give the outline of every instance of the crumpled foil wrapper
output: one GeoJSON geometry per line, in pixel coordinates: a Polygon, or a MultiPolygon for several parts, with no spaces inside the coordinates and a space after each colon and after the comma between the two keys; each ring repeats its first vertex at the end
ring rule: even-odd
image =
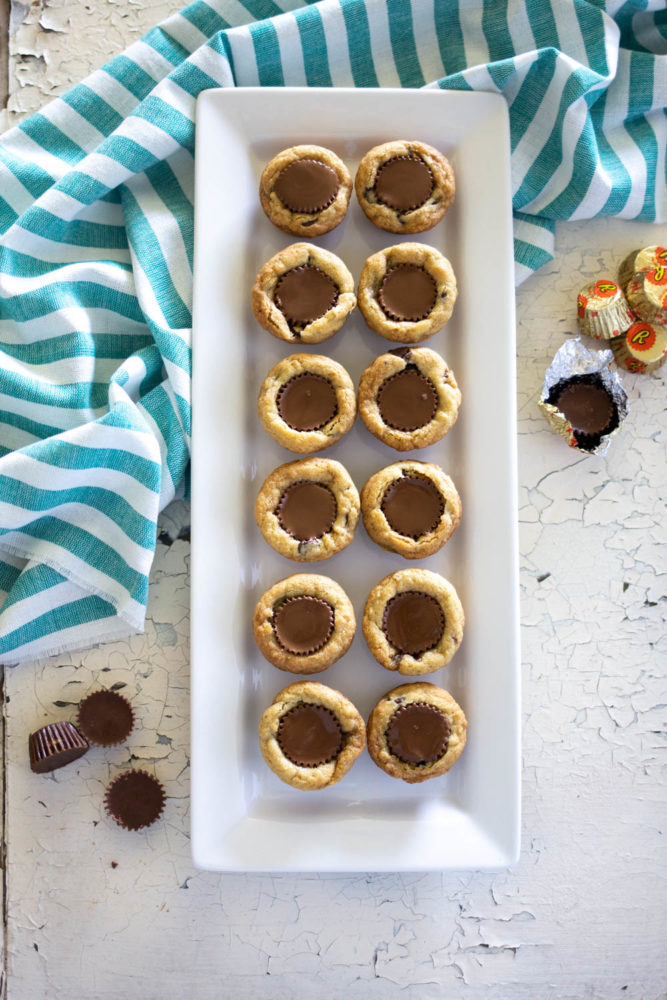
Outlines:
{"type": "Polygon", "coordinates": [[[538,404],[550,426],[573,448],[583,453],[604,455],[607,451],[611,440],[620,429],[628,413],[628,398],[617,373],[608,368],[614,357],[611,350],[592,350],[586,347],[579,338],[574,338],[561,345],[545,375],[540,399],[538,404]],[[547,401],[554,387],[560,383],[566,383],[574,376],[590,376],[599,381],[610,394],[617,413],[618,423],[609,432],[594,436],[600,438],[599,443],[594,439],[587,441],[586,435],[574,431],[567,419],[555,406],[547,401]]]}

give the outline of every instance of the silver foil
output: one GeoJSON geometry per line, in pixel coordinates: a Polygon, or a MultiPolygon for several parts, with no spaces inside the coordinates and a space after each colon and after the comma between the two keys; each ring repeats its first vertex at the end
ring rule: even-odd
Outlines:
{"type": "Polygon", "coordinates": [[[585,454],[597,454],[602,455],[607,452],[611,440],[620,429],[628,413],[628,399],[617,372],[608,368],[613,359],[612,350],[592,350],[584,345],[580,338],[574,338],[565,342],[558,351],[545,374],[541,396],[538,404],[548,422],[567,442],[570,446],[585,454]],[[578,375],[593,375],[598,375],[603,385],[612,397],[618,413],[619,426],[609,433],[602,436],[600,444],[592,448],[581,447],[573,437],[567,418],[552,404],[546,402],[552,389],[557,383],[578,375]]]}

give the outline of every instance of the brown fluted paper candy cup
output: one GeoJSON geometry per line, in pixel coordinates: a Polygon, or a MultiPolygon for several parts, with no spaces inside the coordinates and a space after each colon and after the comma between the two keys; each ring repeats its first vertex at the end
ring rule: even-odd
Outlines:
{"type": "Polygon", "coordinates": [[[88,741],[98,746],[109,747],[118,745],[128,738],[134,724],[134,713],[129,701],[117,692],[109,690],[100,690],[92,693],[80,702],[78,713],[78,727],[88,741]]]}
{"type": "Polygon", "coordinates": [[[119,775],[108,785],[105,795],[105,809],[118,825],[128,830],[136,831],[151,825],[159,818],[165,805],[166,797],[161,783],[153,776],[142,770],[130,770],[119,775]]]}
{"type": "Polygon", "coordinates": [[[611,439],[621,427],[628,411],[627,397],[617,373],[608,368],[614,356],[610,350],[598,351],[588,349],[578,338],[568,341],[559,349],[545,375],[541,397],[538,404],[550,426],[573,448],[587,454],[605,454],[611,439]]]}
{"type": "Polygon", "coordinates": [[[46,725],[29,736],[29,754],[31,770],[36,773],[47,773],[64,766],[83,756],[89,748],[88,742],[83,738],[71,722],[59,722],[46,725]]]}

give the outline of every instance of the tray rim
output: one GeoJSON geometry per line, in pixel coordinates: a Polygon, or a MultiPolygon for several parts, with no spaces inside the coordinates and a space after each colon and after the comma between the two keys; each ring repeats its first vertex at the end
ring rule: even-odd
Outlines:
{"type": "MultiPolygon", "coordinates": [[[[508,528],[512,544],[513,559],[510,567],[514,662],[511,674],[513,689],[513,714],[516,721],[513,739],[510,740],[515,796],[512,813],[512,835],[504,844],[493,843],[487,832],[482,834],[488,838],[496,858],[484,863],[450,866],[444,861],[438,865],[403,864],[367,865],[351,859],[351,865],[329,864],[324,860],[318,867],[263,863],[242,864],[214,859],[202,844],[199,827],[199,753],[195,725],[201,713],[200,677],[194,665],[199,656],[196,624],[198,620],[197,601],[199,582],[196,570],[198,542],[196,489],[198,452],[196,395],[193,391],[193,447],[192,510],[193,532],[191,605],[192,637],[191,715],[192,721],[191,749],[192,769],[192,847],[194,864],[199,868],[222,871],[398,871],[452,870],[495,870],[511,866],[518,859],[520,843],[521,802],[520,705],[521,693],[518,582],[518,516],[516,410],[510,406],[509,419],[513,446],[508,449],[508,486],[511,497],[512,520],[508,528]]],[[[374,88],[361,92],[383,101],[436,99],[462,105],[470,104],[502,115],[505,147],[504,168],[509,186],[509,129],[506,103],[500,95],[427,89],[414,91],[374,88]]],[[[354,88],[259,88],[212,89],[199,96],[197,103],[197,126],[209,105],[229,101],[246,101],[279,95],[279,100],[294,101],[304,94],[323,101],[338,100],[345,95],[359,96],[360,92],[354,88]]],[[[195,280],[193,329],[197,327],[197,226],[195,221],[195,280]]],[[[514,331],[514,287],[508,287],[508,328],[514,331]]],[[[512,377],[507,395],[515,399],[516,362],[508,370],[512,377]]],[[[193,388],[197,378],[197,351],[195,346],[193,353],[193,388]]],[[[511,238],[511,193],[508,186],[509,234],[511,238]]],[[[512,335],[510,347],[513,360],[515,356],[515,339],[512,335]]],[[[195,218],[201,199],[195,196],[195,218]]],[[[199,185],[199,171],[196,171],[196,189],[199,185]]],[[[308,570],[308,565],[294,569],[308,570]]],[[[200,128],[196,146],[200,145],[200,128]]],[[[326,565],[318,564],[325,573],[326,565]]]]}

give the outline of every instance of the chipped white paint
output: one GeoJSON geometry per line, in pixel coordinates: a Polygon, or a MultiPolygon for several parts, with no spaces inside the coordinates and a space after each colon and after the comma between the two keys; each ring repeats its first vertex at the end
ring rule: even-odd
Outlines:
{"type": "MultiPolygon", "coordinates": [[[[667,991],[664,828],[665,804],[659,781],[660,732],[664,730],[667,588],[665,374],[624,378],[631,402],[630,417],[606,458],[583,458],[550,432],[535,406],[544,370],[574,322],[575,294],[587,278],[610,271],[629,249],[656,241],[654,227],[609,221],[560,227],[557,259],[518,292],[519,439],[524,699],[524,814],[522,860],[511,873],[396,876],[220,876],[193,870],[188,844],[188,507],[175,503],[162,517],[145,635],[77,654],[21,666],[6,676],[8,835],[8,995],[11,1000],[199,1000],[349,996],[353,1000],[430,1000],[444,996],[488,1000],[660,1000],[667,991]],[[137,712],[137,726],[126,748],[92,751],[78,763],[49,776],[33,776],[27,766],[27,733],[50,719],[73,718],[79,697],[99,684],[123,685],[137,712]],[[148,832],[127,835],[104,816],[101,797],[109,777],[133,761],[158,774],[170,795],[163,820],[148,832]]],[[[13,2],[11,112],[32,110],[177,7],[175,3],[45,0],[33,4],[13,2]]]]}

